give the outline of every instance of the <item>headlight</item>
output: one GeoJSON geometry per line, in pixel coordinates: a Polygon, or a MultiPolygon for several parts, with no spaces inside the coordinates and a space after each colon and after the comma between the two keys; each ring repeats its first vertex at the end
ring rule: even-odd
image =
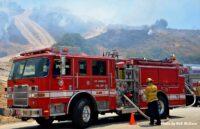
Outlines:
{"type": "Polygon", "coordinates": [[[11,93],[12,92],[12,88],[10,87],[6,87],[5,90],[5,92],[11,93]]]}
{"type": "Polygon", "coordinates": [[[29,96],[29,98],[37,98],[38,96],[38,94],[36,93],[30,93],[29,96]]]}
{"type": "Polygon", "coordinates": [[[4,98],[13,98],[13,95],[11,94],[4,94],[4,98]]]}
{"type": "Polygon", "coordinates": [[[12,98],[13,97],[12,94],[12,87],[7,87],[5,88],[5,92],[6,92],[8,93],[4,94],[4,98],[12,98]]]}

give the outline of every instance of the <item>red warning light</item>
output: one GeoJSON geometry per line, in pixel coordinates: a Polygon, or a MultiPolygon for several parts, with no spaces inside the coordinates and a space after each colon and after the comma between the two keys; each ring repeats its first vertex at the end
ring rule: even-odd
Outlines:
{"type": "Polygon", "coordinates": [[[63,48],[63,52],[68,53],[69,49],[68,51],[68,48],[63,48]]]}

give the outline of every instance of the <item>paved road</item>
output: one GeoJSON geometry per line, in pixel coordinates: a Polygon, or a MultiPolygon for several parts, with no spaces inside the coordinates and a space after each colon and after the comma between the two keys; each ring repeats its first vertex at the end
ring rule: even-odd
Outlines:
{"type": "MultiPolygon", "coordinates": [[[[152,127],[148,126],[148,124],[149,122],[140,116],[135,116],[136,122],[137,122],[136,125],[129,125],[129,118],[123,118],[118,116],[114,114],[108,114],[105,116],[100,116],[100,120],[94,125],[93,125],[88,129],[131,129],[135,128],[139,129],[150,128],[161,129],[159,128],[166,129],[189,129],[187,128],[194,129],[200,129],[200,108],[194,107],[190,108],[182,108],[171,110],[170,115],[171,113],[169,120],[162,120],[162,126],[156,126],[152,127]]],[[[23,122],[11,124],[4,125],[0,125],[0,129],[45,129],[40,127],[39,127],[36,122],[30,121],[28,122],[23,122]]],[[[68,121],[69,122],[54,122],[54,124],[49,128],[47,129],[73,129],[72,123],[68,121]]]]}

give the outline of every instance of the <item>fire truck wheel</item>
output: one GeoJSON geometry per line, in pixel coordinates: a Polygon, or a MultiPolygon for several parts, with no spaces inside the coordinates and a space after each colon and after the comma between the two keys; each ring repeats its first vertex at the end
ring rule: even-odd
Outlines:
{"type": "Polygon", "coordinates": [[[88,127],[91,123],[92,119],[92,116],[95,116],[91,114],[94,112],[92,111],[90,102],[86,99],[82,99],[78,101],[74,108],[72,116],[72,122],[74,125],[75,126],[79,128],[84,128],[88,127]]]}
{"type": "Polygon", "coordinates": [[[36,122],[41,126],[48,126],[52,124],[54,120],[50,118],[48,119],[47,119],[40,117],[41,118],[36,118],[36,122]]]}
{"type": "Polygon", "coordinates": [[[169,110],[167,102],[167,100],[165,99],[166,98],[161,95],[159,95],[158,98],[159,102],[158,100],[159,112],[161,118],[166,118],[168,114],[169,110]]]}

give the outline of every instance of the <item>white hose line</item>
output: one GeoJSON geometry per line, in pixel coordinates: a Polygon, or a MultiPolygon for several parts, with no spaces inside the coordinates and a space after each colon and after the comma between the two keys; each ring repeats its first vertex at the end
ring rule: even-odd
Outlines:
{"type": "MultiPolygon", "coordinates": [[[[131,103],[133,107],[135,107],[138,112],[144,117],[148,120],[150,120],[150,117],[145,114],[141,109],[140,111],[140,108],[136,105],[124,94],[122,94],[125,99],[130,103],[131,103]]],[[[120,88],[119,89],[121,92],[120,88]]]]}
{"type": "MultiPolygon", "coordinates": [[[[149,118],[143,111],[139,109],[140,108],[136,106],[138,105],[135,105],[124,93],[123,96],[128,102],[132,104],[133,108],[134,106],[138,112],[147,119],[150,120],[150,116],[149,118]]],[[[193,103],[190,105],[184,107],[189,107],[193,106],[196,102],[196,96],[192,90],[191,92],[191,90],[188,86],[186,82],[185,86],[188,91],[193,95],[194,99],[193,103]]],[[[167,120],[163,121],[165,122],[169,121],[169,119],[167,116],[167,120]]],[[[182,105],[181,107],[183,107],[182,105]]]]}
{"type": "MultiPolygon", "coordinates": [[[[132,107],[135,107],[138,112],[148,120],[150,120],[150,117],[146,115],[143,111],[139,109],[140,108],[136,106],[138,105],[136,105],[124,94],[123,93],[123,97],[129,102],[134,106],[132,107]]],[[[169,120],[168,116],[165,120],[160,120],[163,122],[168,122],[169,120]]]]}
{"type": "Polygon", "coordinates": [[[140,110],[139,107],[136,106],[124,93],[123,96],[128,102],[130,102],[133,106],[134,107],[135,107],[138,112],[147,119],[150,120],[150,116],[149,118],[145,113],[142,113],[144,112],[140,110]]]}
{"type": "Polygon", "coordinates": [[[188,91],[192,94],[194,99],[193,103],[185,107],[192,107],[196,102],[196,96],[194,92],[189,88],[187,83],[185,83],[185,86],[188,91]]]}

